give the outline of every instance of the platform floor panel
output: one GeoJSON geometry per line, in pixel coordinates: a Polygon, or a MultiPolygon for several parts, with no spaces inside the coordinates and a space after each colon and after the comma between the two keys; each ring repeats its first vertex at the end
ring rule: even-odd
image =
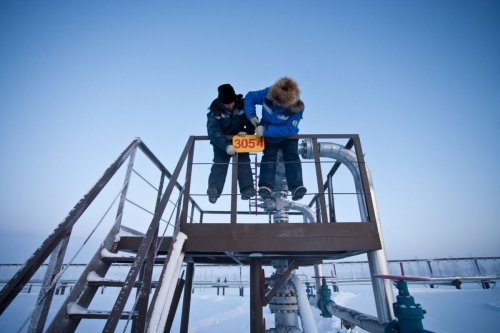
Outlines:
{"type": "Polygon", "coordinates": [[[296,224],[221,224],[217,223],[203,224],[181,224],[181,231],[188,236],[184,248],[186,252],[259,252],[288,253],[292,252],[301,253],[348,252],[363,252],[381,249],[381,244],[376,223],[364,222],[366,223],[338,223],[296,224]]]}

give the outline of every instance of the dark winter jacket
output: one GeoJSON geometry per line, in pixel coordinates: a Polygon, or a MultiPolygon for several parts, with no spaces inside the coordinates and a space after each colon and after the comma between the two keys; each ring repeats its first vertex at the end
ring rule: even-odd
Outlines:
{"type": "Polygon", "coordinates": [[[210,141],[211,144],[225,151],[227,146],[231,144],[231,141],[225,136],[230,135],[235,135],[240,132],[244,131],[248,134],[254,134],[255,130],[254,126],[248,121],[243,108],[243,104],[244,102],[241,94],[239,94],[236,99],[234,108],[231,111],[227,110],[217,98],[212,102],[208,110],[207,117],[207,130],[210,141]]]}

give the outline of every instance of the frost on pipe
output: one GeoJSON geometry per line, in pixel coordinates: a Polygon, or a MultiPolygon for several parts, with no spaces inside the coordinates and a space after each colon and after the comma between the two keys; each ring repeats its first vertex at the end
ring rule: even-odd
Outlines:
{"type": "Polygon", "coordinates": [[[298,276],[293,275],[291,281],[295,288],[296,292],[297,300],[299,308],[299,312],[302,324],[303,331],[306,333],[318,333],[317,327],[314,319],[307,295],[304,289],[302,282],[298,276]]]}
{"type": "Polygon", "coordinates": [[[155,303],[153,306],[153,310],[147,332],[150,333],[156,333],[163,332],[166,322],[172,300],[175,287],[184,258],[184,254],[182,250],[183,245],[187,237],[184,233],[179,232],[173,245],[165,273],[161,282],[161,286],[155,303]]]}
{"type": "MultiPolygon", "coordinates": [[[[363,222],[369,221],[368,213],[365,200],[363,187],[360,170],[355,152],[338,144],[321,142],[318,145],[320,156],[334,159],[343,164],[352,174],[357,194],[359,211],[363,222]]],[[[367,254],[371,275],[383,274],[389,274],[383,238],[380,225],[380,221],[376,199],[370,172],[365,163],[368,180],[368,186],[372,198],[374,211],[382,249],[375,251],[369,251],[367,254]]],[[[376,279],[372,279],[372,285],[374,293],[379,322],[383,323],[392,321],[395,317],[392,309],[393,297],[390,282],[376,279]]],[[[299,154],[306,159],[313,159],[312,143],[312,140],[304,140],[299,146],[299,154]]]]}

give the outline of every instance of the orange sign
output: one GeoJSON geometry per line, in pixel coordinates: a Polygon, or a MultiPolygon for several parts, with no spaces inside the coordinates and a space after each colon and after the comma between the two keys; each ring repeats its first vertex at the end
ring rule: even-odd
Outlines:
{"type": "Polygon", "coordinates": [[[233,138],[232,144],[236,149],[239,153],[242,152],[262,152],[265,147],[264,142],[264,138],[253,135],[239,136],[235,135],[233,138]]]}

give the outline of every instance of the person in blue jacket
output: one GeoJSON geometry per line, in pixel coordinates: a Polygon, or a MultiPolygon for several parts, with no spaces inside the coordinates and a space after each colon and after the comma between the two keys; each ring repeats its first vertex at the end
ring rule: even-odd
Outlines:
{"type": "MultiPolygon", "coordinates": [[[[210,141],[213,147],[214,156],[210,174],[209,176],[207,193],[210,203],[215,203],[222,193],[228,169],[228,164],[232,156],[237,153],[236,148],[232,145],[228,135],[238,135],[242,136],[254,133],[255,127],[248,121],[243,108],[243,94],[236,95],[234,88],[229,84],[223,84],[218,87],[218,97],[211,104],[208,110],[207,117],[207,130],[210,141]]],[[[256,191],[254,187],[249,155],[248,153],[238,153],[238,180],[241,196],[244,201],[256,195],[256,191]]]]}
{"type": "Polygon", "coordinates": [[[270,198],[274,187],[276,171],[276,165],[278,150],[282,149],[287,185],[292,194],[292,201],[300,200],[308,191],[303,185],[301,162],[298,153],[298,139],[287,139],[287,137],[298,134],[299,130],[299,123],[303,116],[304,104],[300,98],[300,91],[296,82],[290,78],[284,76],[271,86],[261,90],[248,92],[244,99],[244,106],[247,117],[256,128],[255,135],[265,137],[265,147],[261,163],[259,181],[259,195],[264,199],[270,198]],[[260,122],[256,112],[256,105],[262,105],[262,116],[260,122]]]}

